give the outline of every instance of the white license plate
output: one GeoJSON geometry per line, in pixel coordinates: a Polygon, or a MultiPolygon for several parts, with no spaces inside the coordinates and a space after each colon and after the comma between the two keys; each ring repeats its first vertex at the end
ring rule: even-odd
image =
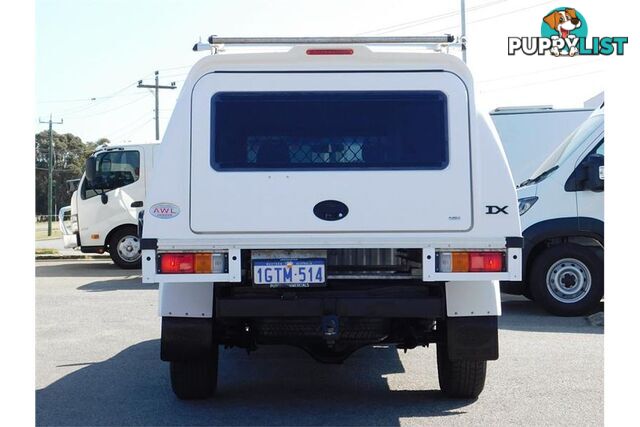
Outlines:
{"type": "Polygon", "coordinates": [[[258,259],[253,261],[253,279],[255,285],[263,285],[273,287],[301,287],[320,286],[325,284],[326,280],[325,274],[326,266],[326,260],[321,258],[313,259],[293,259],[266,259],[262,260],[258,259]]]}

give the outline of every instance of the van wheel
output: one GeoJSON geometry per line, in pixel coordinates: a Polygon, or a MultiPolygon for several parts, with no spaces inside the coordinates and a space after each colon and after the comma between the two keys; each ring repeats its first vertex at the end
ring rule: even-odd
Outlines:
{"type": "Polygon", "coordinates": [[[477,398],[483,390],[485,384],[487,361],[463,360],[450,360],[448,354],[446,344],[440,343],[437,346],[437,363],[439,384],[442,392],[449,397],[458,398],[477,398]]]}
{"type": "Polygon", "coordinates": [[[113,233],[109,243],[109,252],[113,262],[121,268],[126,269],[137,269],[141,268],[141,250],[140,239],[137,234],[137,231],[135,227],[125,227],[113,233]]]}
{"type": "Polygon", "coordinates": [[[594,248],[571,243],[566,243],[548,248],[537,257],[532,265],[529,285],[536,302],[552,314],[560,316],[577,316],[590,314],[597,309],[604,292],[604,264],[602,259],[594,248]]]}
{"type": "Polygon", "coordinates": [[[217,387],[218,361],[218,346],[215,344],[213,352],[214,353],[210,359],[190,361],[174,361],[170,362],[170,376],[172,389],[178,398],[183,400],[204,399],[214,395],[217,387]]]}

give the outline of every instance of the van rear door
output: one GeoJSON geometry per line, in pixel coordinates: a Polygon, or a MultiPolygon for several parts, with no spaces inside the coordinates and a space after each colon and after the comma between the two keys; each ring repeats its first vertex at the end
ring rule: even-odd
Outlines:
{"type": "Polygon", "coordinates": [[[196,84],[192,93],[190,222],[192,230],[199,233],[356,232],[416,232],[468,230],[472,224],[468,95],[463,81],[451,72],[430,71],[426,72],[216,72],[205,75],[196,84]],[[340,204],[324,203],[320,207],[343,206],[333,219],[318,214],[318,203],[337,200],[340,204]]]}

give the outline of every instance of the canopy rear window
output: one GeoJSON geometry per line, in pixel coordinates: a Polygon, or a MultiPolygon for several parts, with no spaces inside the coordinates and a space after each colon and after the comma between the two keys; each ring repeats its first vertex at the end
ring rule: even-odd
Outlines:
{"type": "Polygon", "coordinates": [[[441,91],[388,91],[324,92],[218,92],[211,99],[211,166],[218,171],[285,170],[401,169],[444,169],[448,163],[447,98],[441,91]]]}

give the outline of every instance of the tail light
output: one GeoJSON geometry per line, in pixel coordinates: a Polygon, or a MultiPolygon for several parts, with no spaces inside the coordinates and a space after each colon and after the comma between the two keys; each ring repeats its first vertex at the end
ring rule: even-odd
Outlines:
{"type": "Polygon", "coordinates": [[[166,274],[197,274],[226,273],[228,270],[228,262],[226,253],[197,252],[199,253],[162,253],[159,255],[160,259],[158,266],[158,272],[166,274]]]}
{"type": "Polygon", "coordinates": [[[476,252],[474,253],[469,253],[469,271],[474,272],[499,272],[503,271],[504,263],[504,252],[476,252]]]}
{"type": "Polygon", "coordinates": [[[195,258],[194,254],[188,253],[165,253],[160,256],[160,272],[163,273],[177,274],[186,273],[195,273],[195,258]]]}
{"type": "Polygon", "coordinates": [[[505,263],[505,253],[499,251],[467,252],[457,251],[455,252],[438,252],[438,256],[437,271],[442,272],[500,272],[504,271],[505,263]]]}

